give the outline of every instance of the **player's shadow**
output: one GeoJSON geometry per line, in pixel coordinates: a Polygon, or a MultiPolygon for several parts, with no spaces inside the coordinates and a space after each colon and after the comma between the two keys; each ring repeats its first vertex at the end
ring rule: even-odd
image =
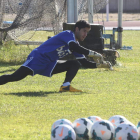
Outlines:
{"type": "Polygon", "coordinates": [[[32,97],[45,97],[49,94],[58,94],[64,96],[76,95],[87,94],[86,92],[75,92],[67,94],[69,93],[65,92],[61,93],[63,92],[52,91],[44,92],[40,91],[42,92],[25,92],[11,93],[6,93],[3,95],[13,95],[21,97],[21,96],[32,97]]]}
{"type": "Polygon", "coordinates": [[[5,93],[5,95],[13,95],[21,97],[21,96],[32,97],[44,97],[48,95],[49,94],[58,94],[56,93],[60,94],[60,92],[51,91],[47,92],[41,92],[43,91],[39,92],[25,92],[11,93],[7,93],[9,94],[5,93]]]}

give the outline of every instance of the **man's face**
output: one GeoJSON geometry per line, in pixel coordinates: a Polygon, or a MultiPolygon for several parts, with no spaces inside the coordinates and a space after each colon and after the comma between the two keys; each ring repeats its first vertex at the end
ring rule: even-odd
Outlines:
{"type": "Polygon", "coordinates": [[[90,30],[90,28],[81,28],[80,31],[78,27],[76,27],[75,32],[75,37],[77,41],[83,41],[86,37],[87,35],[90,30]]]}

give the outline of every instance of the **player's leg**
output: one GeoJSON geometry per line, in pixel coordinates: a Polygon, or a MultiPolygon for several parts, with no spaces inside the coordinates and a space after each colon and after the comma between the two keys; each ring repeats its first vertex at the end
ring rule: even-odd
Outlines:
{"type": "Polygon", "coordinates": [[[61,73],[62,72],[66,71],[66,76],[63,84],[60,89],[61,92],[65,91],[76,92],[81,92],[81,90],[76,89],[71,86],[70,84],[72,80],[73,80],[77,73],[80,67],[80,63],[78,61],[74,60],[69,60],[65,61],[59,61],[55,67],[52,73],[53,74],[61,73]]]}
{"type": "Polygon", "coordinates": [[[78,61],[74,60],[70,60],[64,61],[66,60],[62,61],[64,60],[60,61],[62,60],[58,61],[58,62],[53,71],[52,74],[55,74],[67,71],[66,74],[65,80],[64,83],[67,82],[71,82],[77,73],[77,71],[78,71],[80,67],[80,63],[78,61]]]}
{"type": "Polygon", "coordinates": [[[18,81],[24,78],[28,75],[32,75],[32,70],[29,69],[29,68],[22,66],[17,70],[13,73],[14,74],[0,76],[0,85],[7,84],[5,83],[11,82],[18,81]]]}

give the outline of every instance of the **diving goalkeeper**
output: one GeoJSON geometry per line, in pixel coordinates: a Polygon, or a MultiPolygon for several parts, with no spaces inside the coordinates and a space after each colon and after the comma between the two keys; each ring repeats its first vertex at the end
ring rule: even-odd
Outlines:
{"type": "Polygon", "coordinates": [[[33,76],[37,74],[45,76],[50,77],[55,74],[57,74],[66,71],[66,74],[64,82],[60,88],[59,92],[82,92],[82,91],[71,86],[71,81],[73,80],[77,73],[80,67],[82,66],[86,68],[92,68],[90,69],[99,68],[107,68],[111,69],[112,67],[110,63],[108,62],[103,61],[103,56],[100,54],[94,51],[85,48],[81,46],[78,42],[79,41],[83,41],[86,37],[91,28],[89,24],[85,21],[84,20],[80,20],[78,21],[77,21],[74,27],[74,31],[67,30],[60,33],[52,37],[46,41],[38,47],[31,52],[27,58],[27,59],[23,65],[17,70],[12,74],[8,75],[4,75],[0,77],[0,85],[7,84],[5,83],[11,82],[18,81],[24,78],[29,75],[33,76]],[[71,60],[61,61],[60,59],[69,54],[73,54],[75,56],[76,60],[71,60]],[[96,63],[92,61],[88,61],[85,56],[94,57],[98,58],[98,63],[96,63]]]}

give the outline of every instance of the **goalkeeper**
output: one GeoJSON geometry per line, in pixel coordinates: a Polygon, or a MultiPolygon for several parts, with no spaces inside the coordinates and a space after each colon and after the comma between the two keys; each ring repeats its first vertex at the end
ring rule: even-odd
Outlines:
{"type": "Polygon", "coordinates": [[[86,37],[91,28],[89,23],[85,22],[87,21],[81,20],[76,22],[73,32],[69,30],[63,31],[49,39],[42,44],[31,52],[28,57],[24,64],[17,70],[12,74],[8,75],[4,75],[0,77],[0,85],[7,84],[5,83],[11,82],[18,81],[24,78],[29,75],[33,76],[37,74],[45,76],[50,77],[54,74],[57,74],[66,71],[66,74],[64,82],[60,88],[59,92],[82,92],[82,91],[71,86],[71,82],[76,75],[80,66],[82,66],[86,68],[107,68],[111,69],[112,67],[110,63],[108,62],[103,61],[103,59],[102,55],[94,51],[85,48],[79,45],[78,41],[83,41],[86,37]],[[58,60],[69,54],[73,54],[75,56],[76,60],[65,60],[67,61],[58,60]],[[93,57],[97,57],[99,61],[98,63],[92,62],[93,61],[88,61],[85,56],[93,57]]]}

